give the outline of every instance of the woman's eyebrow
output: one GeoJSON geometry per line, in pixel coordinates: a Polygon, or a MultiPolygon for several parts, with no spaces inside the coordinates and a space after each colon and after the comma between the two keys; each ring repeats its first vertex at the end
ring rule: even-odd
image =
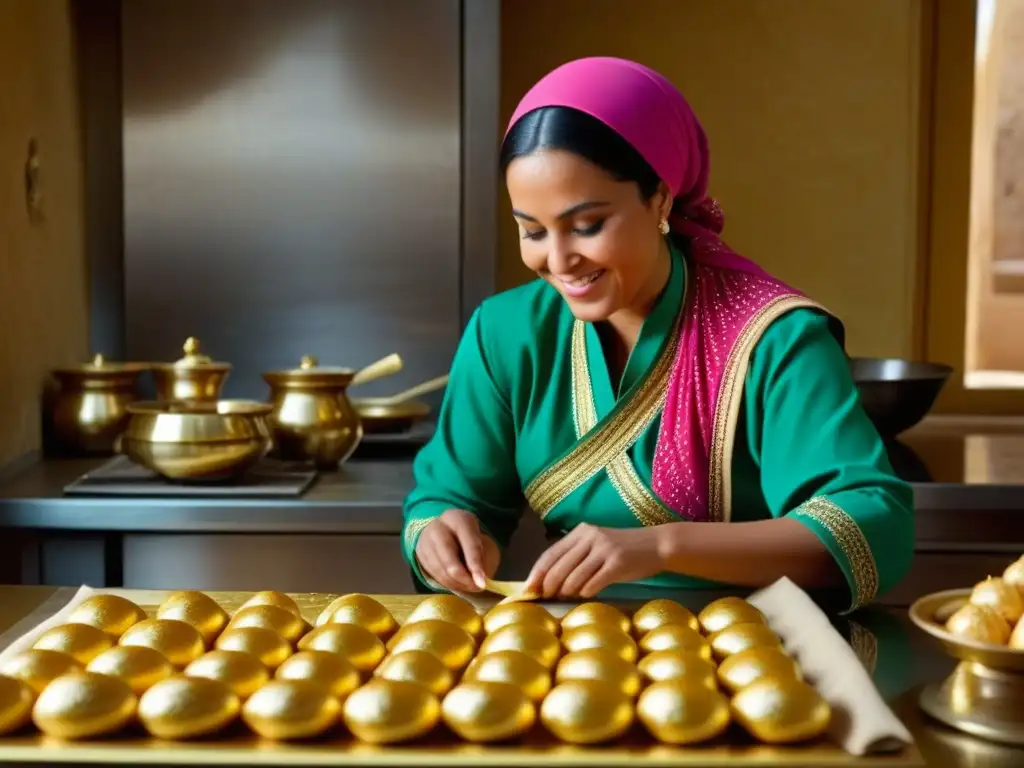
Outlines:
{"type": "MultiPolygon", "coordinates": [[[[609,201],[584,201],[569,208],[557,215],[555,219],[562,220],[594,208],[610,205],[609,201]]],[[[537,222],[537,218],[513,208],[513,215],[518,218],[532,222],[537,222]]]]}

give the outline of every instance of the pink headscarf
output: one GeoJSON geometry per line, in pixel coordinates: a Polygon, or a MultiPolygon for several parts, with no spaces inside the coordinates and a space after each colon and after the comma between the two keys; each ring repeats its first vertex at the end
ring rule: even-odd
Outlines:
{"type": "Polygon", "coordinates": [[[634,147],[672,191],[676,205],[671,225],[677,232],[694,236],[718,235],[724,227],[724,217],[716,202],[707,195],[710,159],[707,141],[703,128],[683,95],[661,74],[636,62],[610,57],[593,57],[572,61],[555,69],[533,86],[520,102],[509,124],[509,130],[524,114],[539,108],[556,106],[572,108],[596,118],[620,135],[634,147]]]}

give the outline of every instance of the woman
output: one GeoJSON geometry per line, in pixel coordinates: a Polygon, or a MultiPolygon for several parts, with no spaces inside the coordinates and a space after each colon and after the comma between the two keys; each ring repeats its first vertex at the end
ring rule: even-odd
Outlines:
{"type": "Polygon", "coordinates": [[[868,603],[903,578],[913,554],[912,490],[893,475],[881,440],[860,405],[842,345],[842,327],[825,309],[733,252],[720,239],[723,217],[707,193],[709,158],[704,132],[683,96],[661,75],[633,61],[591,57],[561,66],[536,84],[518,105],[503,143],[501,162],[521,238],[522,261],[541,279],[485,300],[469,322],[456,355],[436,434],[415,460],[415,488],[406,502],[404,551],[418,577],[433,588],[478,592],[494,570],[526,506],[559,538],[534,565],[526,584],[545,596],[590,597],[615,584],[672,589],[706,587],[711,583],[760,588],[786,575],[807,589],[848,586],[852,608],[868,603]]]}

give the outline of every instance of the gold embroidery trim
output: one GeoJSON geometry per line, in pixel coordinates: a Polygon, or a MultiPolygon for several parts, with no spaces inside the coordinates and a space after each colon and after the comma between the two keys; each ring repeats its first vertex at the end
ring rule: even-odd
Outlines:
{"type": "Polygon", "coordinates": [[[439,517],[436,516],[427,518],[413,520],[407,523],[405,527],[404,536],[406,546],[409,552],[415,557],[415,548],[418,537],[423,530],[439,517]]]}
{"type": "Polygon", "coordinates": [[[731,521],[731,463],[735,438],[735,431],[742,399],[742,392],[752,350],[769,326],[783,314],[797,308],[812,308],[827,312],[822,306],[801,296],[787,295],[776,298],[756,313],[742,329],[728,357],[719,391],[714,417],[709,472],[709,517],[711,521],[727,522],[731,521]]]}
{"type": "Polygon", "coordinates": [[[874,676],[877,665],[878,642],[876,636],[869,630],[853,621],[847,619],[850,631],[850,645],[870,676],[874,676]]]}
{"type": "Polygon", "coordinates": [[[873,601],[877,594],[879,583],[878,571],[869,543],[854,519],[836,504],[824,497],[818,496],[806,501],[794,510],[792,514],[812,519],[825,528],[840,548],[848,563],[854,582],[851,611],[873,601]]]}

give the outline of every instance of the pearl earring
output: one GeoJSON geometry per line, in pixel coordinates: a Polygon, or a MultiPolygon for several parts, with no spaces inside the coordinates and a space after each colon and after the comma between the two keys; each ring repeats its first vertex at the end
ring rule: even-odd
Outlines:
{"type": "Polygon", "coordinates": [[[670,226],[667,219],[663,218],[659,224],[659,230],[662,235],[668,235],[670,231],[670,226]]]}

